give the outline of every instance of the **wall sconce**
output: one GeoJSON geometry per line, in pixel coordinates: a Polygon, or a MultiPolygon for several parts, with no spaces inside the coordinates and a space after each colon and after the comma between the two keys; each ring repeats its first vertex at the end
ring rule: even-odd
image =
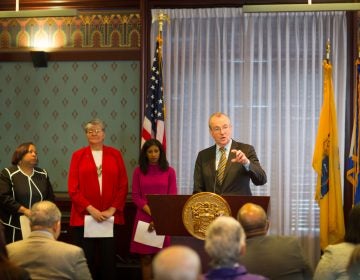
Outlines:
{"type": "Polygon", "coordinates": [[[31,59],[32,59],[33,65],[35,68],[42,67],[46,67],[49,65],[47,64],[48,60],[47,53],[44,51],[30,51],[31,59]]]}

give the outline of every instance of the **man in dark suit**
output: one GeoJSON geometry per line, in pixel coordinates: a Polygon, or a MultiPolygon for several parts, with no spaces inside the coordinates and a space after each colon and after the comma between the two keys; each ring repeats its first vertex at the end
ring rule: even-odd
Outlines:
{"type": "Polygon", "coordinates": [[[240,262],[247,268],[250,273],[260,273],[270,279],[283,280],[295,280],[312,279],[313,273],[308,261],[305,257],[299,241],[296,237],[286,236],[279,236],[267,235],[269,224],[266,213],[261,206],[251,203],[245,203],[240,209],[237,215],[237,219],[243,227],[247,236],[246,245],[246,253],[240,257],[240,262]]]}
{"type": "Polygon", "coordinates": [[[92,279],[83,250],[80,247],[55,240],[59,237],[61,228],[60,221],[61,215],[60,211],[56,205],[49,201],[41,201],[33,205],[31,209],[30,220],[31,232],[28,238],[6,245],[10,261],[24,268],[30,273],[31,279],[53,279],[51,280],[62,279],[83,280],[92,279]]]}
{"type": "Polygon", "coordinates": [[[246,144],[237,142],[232,139],[232,126],[229,117],[223,113],[218,112],[211,115],[209,119],[209,131],[216,144],[199,152],[196,160],[194,172],[194,186],[193,193],[204,192],[214,192],[221,195],[227,194],[236,195],[252,195],[250,188],[250,180],[256,185],[264,185],[267,181],[266,173],[262,168],[253,146],[246,144]],[[224,148],[225,163],[224,168],[221,168],[221,160],[222,148],[224,148]]]}

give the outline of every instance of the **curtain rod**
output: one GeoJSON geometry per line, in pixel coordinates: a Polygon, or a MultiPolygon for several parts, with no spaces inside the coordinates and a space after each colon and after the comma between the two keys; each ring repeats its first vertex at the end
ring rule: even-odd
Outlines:
{"type": "Polygon", "coordinates": [[[253,13],[276,12],[303,12],[326,11],[353,11],[360,10],[360,3],[325,3],[323,4],[282,4],[264,5],[258,4],[260,5],[243,5],[243,13],[253,13]]]}

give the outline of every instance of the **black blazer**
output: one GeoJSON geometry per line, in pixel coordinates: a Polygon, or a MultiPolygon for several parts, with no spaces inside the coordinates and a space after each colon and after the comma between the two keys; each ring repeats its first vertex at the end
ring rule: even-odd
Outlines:
{"type": "Polygon", "coordinates": [[[196,161],[194,171],[194,186],[193,193],[204,192],[214,192],[221,195],[252,195],[250,188],[250,178],[254,185],[264,185],[267,181],[266,173],[262,168],[256,154],[255,150],[253,146],[232,140],[231,149],[227,160],[223,182],[221,186],[216,185],[216,171],[215,167],[216,155],[216,144],[199,152],[196,161]],[[230,153],[232,149],[240,150],[245,153],[246,157],[250,160],[250,165],[248,172],[242,164],[230,162],[235,157],[235,153],[230,153]]]}

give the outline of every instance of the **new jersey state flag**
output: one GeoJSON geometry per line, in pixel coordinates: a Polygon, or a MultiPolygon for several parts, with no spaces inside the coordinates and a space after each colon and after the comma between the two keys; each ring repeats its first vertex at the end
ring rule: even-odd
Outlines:
{"type": "Polygon", "coordinates": [[[337,121],[332,80],[332,65],[326,59],[323,63],[324,80],[323,89],[323,104],[320,113],[318,129],[314,152],[312,165],[317,174],[317,181],[315,198],[318,203],[320,210],[320,244],[322,251],[330,244],[335,244],[343,241],[345,232],[344,221],[342,197],[342,190],[340,176],[340,168],[338,142],[337,121]]]}

